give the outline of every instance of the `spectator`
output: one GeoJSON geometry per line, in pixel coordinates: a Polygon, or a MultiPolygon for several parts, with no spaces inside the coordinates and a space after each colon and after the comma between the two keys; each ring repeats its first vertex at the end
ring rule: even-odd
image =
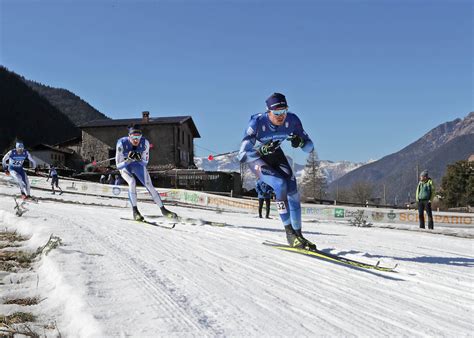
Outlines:
{"type": "Polygon", "coordinates": [[[259,203],[259,218],[262,218],[262,214],[263,204],[265,200],[266,208],[266,218],[269,219],[270,207],[270,200],[272,196],[273,191],[272,187],[260,180],[257,180],[256,185],[256,190],[258,195],[259,203]]]}
{"type": "Polygon", "coordinates": [[[416,200],[418,204],[419,222],[419,227],[424,229],[425,227],[424,211],[426,211],[428,218],[428,229],[434,229],[434,224],[433,220],[431,203],[434,197],[435,193],[435,189],[432,180],[429,176],[427,170],[423,170],[420,175],[420,180],[417,187],[416,194],[416,200]]]}

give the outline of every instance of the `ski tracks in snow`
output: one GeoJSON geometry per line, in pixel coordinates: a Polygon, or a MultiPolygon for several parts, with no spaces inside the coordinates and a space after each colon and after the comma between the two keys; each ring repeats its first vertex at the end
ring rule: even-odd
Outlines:
{"type": "MultiPolygon", "coordinates": [[[[277,250],[261,245],[262,240],[283,241],[285,235],[278,221],[264,223],[245,215],[223,213],[218,219],[240,226],[230,227],[195,226],[179,224],[172,231],[117,218],[130,214],[128,209],[119,210],[111,208],[42,203],[40,215],[50,220],[50,227],[65,240],[67,246],[60,249],[71,254],[64,258],[65,262],[77,264],[77,272],[86,282],[89,310],[103,327],[105,334],[113,336],[241,336],[380,335],[422,336],[427,335],[468,335],[474,328],[471,318],[473,308],[472,283],[473,279],[472,266],[466,259],[472,256],[464,239],[383,229],[356,229],[333,224],[317,223],[306,228],[319,247],[349,248],[347,257],[390,264],[399,263],[398,273],[373,273],[277,250]],[[458,264],[451,251],[459,253],[458,264]],[[417,239],[423,241],[423,247],[417,247],[417,239]],[[462,261],[463,252],[470,253],[462,261]],[[444,257],[435,257],[438,252],[444,257]]],[[[176,211],[196,218],[196,211],[183,209],[176,211]]],[[[143,212],[154,213],[154,205],[143,205],[143,212]]],[[[209,216],[210,212],[202,212],[203,217],[209,216]]]]}

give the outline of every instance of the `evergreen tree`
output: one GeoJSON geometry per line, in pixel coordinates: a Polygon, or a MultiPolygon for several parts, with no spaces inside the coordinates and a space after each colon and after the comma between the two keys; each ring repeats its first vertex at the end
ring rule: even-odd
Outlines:
{"type": "Polygon", "coordinates": [[[441,195],[444,206],[448,208],[455,207],[462,207],[470,205],[474,205],[474,162],[464,161],[460,161],[448,166],[445,176],[442,178],[441,189],[441,195]]]}
{"type": "Polygon", "coordinates": [[[311,200],[318,199],[320,200],[325,198],[327,187],[327,183],[326,178],[322,172],[320,162],[318,159],[317,153],[314,149],[309,155],[305,167],[304,172],[304,176],[302,182],[302,193],[303,199],[311,200]]]}

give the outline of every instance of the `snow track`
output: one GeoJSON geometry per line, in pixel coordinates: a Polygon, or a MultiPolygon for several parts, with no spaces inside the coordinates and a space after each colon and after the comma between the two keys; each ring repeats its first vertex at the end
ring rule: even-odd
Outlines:
{"type": "MultiPolygon", "coordinates": [[[[103,333],[109,336],[312,336],[316,335],[345,336],[375,336],[388,335],[421,336],[429,335],[468,336],[474,331],[473,312],[474,253],[471,239],[381,228],[356,228],[334,223],[306,223],[304,230],[319,248],[351,258],[373,263],[379,260],[387,265],[398,264],[397,273],[386,273],[351,268],[263,246],[262,240],[284,241],[284,233],[278,220],[259,220],[252,216],[232,213],[215,214],[211,211],[169,207],[183,216],[227,222],[235,227],[195,226],[179,223],[174,230],[169,230],[119,219],[130,216],[130,210],[125,208],[99,207],[49,202],[41,202],[24,215],[17,231],[26,231],[24,223],[30,223],[29,230],[45,237],[52,233],[61,237],[66,245],[48,255],[63,274],[62,281],[81,290],[85,308],[100,326],[103,333]]],[[[152,204],[141,203],[140,208],[145,215],[160,214],[152,204]]],[[[11,211],[13,200],[0,196],[0,210],[11,211]]],[[[84,197],[83,203],[93,202],[92,197],[84,197]]],[[[56,312],[59,324],[62,312],[56,312]]]]}

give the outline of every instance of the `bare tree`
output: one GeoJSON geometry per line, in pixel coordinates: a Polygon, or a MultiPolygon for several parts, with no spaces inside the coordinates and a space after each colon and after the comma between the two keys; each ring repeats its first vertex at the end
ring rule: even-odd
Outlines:
{"type": "Polygon", "coordinates": [[[371,200],[373,194],[374,188],[372,184],[368,182],[357,182],[352,185],[351,192],[352,194],[352,198],[355,203],[366,204],[366,202],[371,200]]]}
{"type": "Polygon", "coordinates": [[[314,149],[309,155],[305,167],[304,172],[304,176],[301,184],[302,186],[302,193],[303,199],[311,200],[318,199],[322,199],[326,196],[327,183],[326,178],[322,172],[320,162],[318,159],[317,153],[314,149]]]}

